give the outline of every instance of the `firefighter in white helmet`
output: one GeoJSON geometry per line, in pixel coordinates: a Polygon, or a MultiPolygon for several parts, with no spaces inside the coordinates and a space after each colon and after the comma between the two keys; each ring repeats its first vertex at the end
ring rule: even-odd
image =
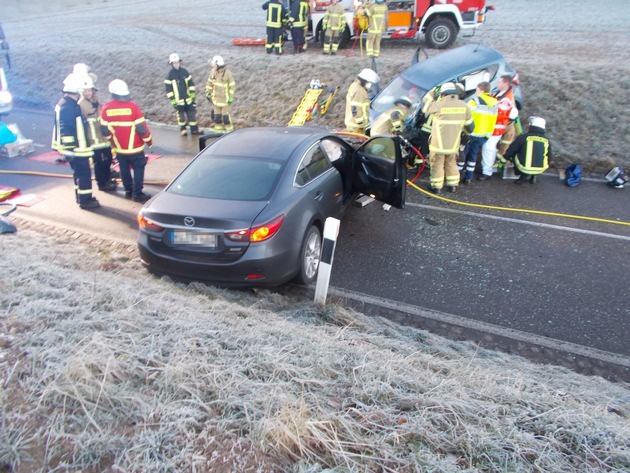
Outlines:
{"type": "Polygon", "coordinates": [[[370,136],[385,135],[396,135],[402,133],[404,122],[410,111],[412,104],[410,99],[405,96],[397,98],[394,102],[394,107],[382,113],[370,127],[370,136]]]}
{"type": "Polygon", "coordinates": [[[434,100],[432,92],[425,102],[423,113],[432,117],[432,125],[429,146],[430,155],[429,159],[430,165],[430,186],[432,191],[437,194],[441,193],[445,180],[448,191],[455,192],[459,183],[460,177],[457,161],[461,140],[462,132],[471,133],[474,129],[474,123],[470,107],[464,101],[459,98],[456,85],[450,81],[440,87],[440,100],[434,100]]]}
{"type": "Polygon", "coordinates": [[[111,179],[111,165],[113,159],[110,142],[104,137],[100,128],[99,120],[101,107],[96,94],[97,90],[93,81],[94,74],[90,73],[86,73],[82,78],[82,95],[78,102],[83,115],[87,122],[87,126],[88,142],[94,153],[93,159],[94,169],[94,176],[98,186],[99,190],[107,192],[115,191],[117,187],[117,183],[111,179]]]}
{"type": "Polygon", "coordinates": [[[182,136],[188,135],[187,127],[189,126],[192,135],[196,135],[201,134],[198,126],[195,100],[196,98],[196,88],[191,74],[185,68],[181,67],[181,58],[176,52],[169,55],[169,63],[171,67],[164,82],[167,97],[176,111],[177,122],[182,136]]]}
{"type": "Polygon", "coordinates": [[[355,80],[350,86],[346,98],[345,126],[348,132],[364,134],[369,124],[369,111],[370,99],[369,92],[373,84],[380,81],[379,76],[371,69],[366,68],[361,71],[355,80]]]}
{"type": "Polygon", "coordinates": [[[143,192],[145,168],[147,161],[144,151],[145,145],[150,147],[152,143],[152,137],[142,112],[137,104],[131,101],[129,89],[127,83],[120,79],[116,79],[109,83],[109,90],[112,100],[103,105],[101,110],[100,123],[103,134],[111,140],[114,153],[118,159],[122,183],[125,191],[125,198],[142,203],[151,197],[143,192]]]}
{"type": "Polygon", "coordinates": [[[533,185],[536,181],[537,175],[542,173],[549,167],[549,162],[552,158],[551,145],[545,134],[546,122],[543,118],[534,116],[529,118],[529,127],[528,132],[520,135],[516,138],[508,148],[504,155],[505,159],[514,163],[515,171],[520,177],[514,182],[519,185],[528,180],[533,185]]]}
{"type": "Polygon", "coordinates": [[[222,56],[216,55],[211,60],[211,69],[206,86],[206,98],[213,104],[213,109],[211,112],[211,117],[215,124],[214,130],[220,132],[228,132],[233,131],[234,127],[230,112],[231,104],[233,103],[235,94],[235,81],[230,70],[225,67],[225,62],[222,56]]]}
{"type": "Polygon", "coordinates": [[[74,74],[69,74],[63,82],[63,97],[55,108],[55,120],[52,143],[52,148],[62,154],[69,163],[73,171],[76,203],[83,209],[94,209],[100,206],[99,201],[92,196],[92,184],[90,162],[93,152],[88,143],[88,137],[86,132],[87,124],[82,114],[78,102],[83,84],[82,78],[74,74]]]}

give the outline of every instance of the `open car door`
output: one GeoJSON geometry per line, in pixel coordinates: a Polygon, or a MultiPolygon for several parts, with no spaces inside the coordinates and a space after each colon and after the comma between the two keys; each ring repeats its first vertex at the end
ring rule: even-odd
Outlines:
{"type": "Polygon", "coordinates": [[[400,209],[404,208],[406,188],[406,167],[402,156],[399,137],[378,136],[372,138],[363,144],[355,153],[352,165],[352,190],[366,195],[400,209]]]}

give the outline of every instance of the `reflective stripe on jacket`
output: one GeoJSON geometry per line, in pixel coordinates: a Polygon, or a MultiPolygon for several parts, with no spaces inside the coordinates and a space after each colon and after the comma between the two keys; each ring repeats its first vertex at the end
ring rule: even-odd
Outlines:
{"type": "Polygon", "coordinates": [[[370,102],[368,91],[363,87],[358,79],[356,79],[351,85],[346,96],[346,102],[345,125],[349,128],[355,127],[360,128],[366,128],[369,122],[369,114],[368,114],[370,102]]]}
{"type": "Polygon", "coordinates": [[[334,30],[343,31],[346,25],[345,16],[345,9],[341,3],[337,3],[329,6],[326,10],[322,24],[324,29],[330,28],[334,30]]]}
{"type": "Polygon", "coordinates": [[[518,136],[508,148],[504,155],[506,159],[513,160],[515,167],[525,174],[539,174],[545,171],[548,167],[549,160],[551,159],[551,146],[548,140],[544,135],[544,131],[535,127],[530,127],[529,132],[518,136]]]}
{"type": "Polygon", "coordinates": [[[429,146],[430,152],[449,154],[453,154],[458,152],[461,141],[461,134],[465,126],[472,125],[473,121],[471,111],[467,104],[454,95],[447,95],[440,100],[430,103],[425,112],[433,117],[431,135],[429,146]]]}
{"type": "Polygon", "coordinates": [[[105,135],[109,135],[113,145],[113,152],[122,154],[136,154],[144,150],[144,144],[151,144],[152,138],[144,117],[138,105],[131,101],[112,100],[104,105],[101,111],[100,124],[105,135]]]}
{"type": "Polygon", "coordinates": [[[483,137],[487,137],[491,136],[495,128],[498,112],[497,99],[487,93],[483,93],[480,95],[474,95],[468,103],[468,105],[472,111],[472,115],[475,126],[474,130],[471,134],[472,136],[483,137]]]}
{"type": "Polygon", "coordinates": [[[88,142],[93,149],[103,149],[111,147],[111,144],[103,136],[101,131],[99,119],[100,117],[100,104],[96,101],[92,101],[83,96],[78,101],[82,113],[87,122],[87,130],[88,142]]]}
{"type": "Polygon", "coordinates": [[[386,20],[388,9],[387,4],[371,4],[366,8],[365,13],[369,19],[368,33],[383,33],[386,29],[386,20]]]}
{"type": "Polygon", "coordinates": [[[176,69],[172,66],[164,82],[167,97],[173,105],[177,105],[181,106],[185,105],[189,105],[195,101],[196,88],[191,75],[186,69],[182,68],[176,69]]]}
{"type": "Polygon", "coordinates": [[[53,131],[52,148],[63,155],[70,157],[89,157],[93,156],[93,150],[89,147],[87,138],[85,122],[78,103],[71,97],[66,96],[55,106],[55,122],[53,131]]]}
{"type": "Polygon", "coordinates": [[[262,8],[267,11],[266,27],[281,28],[282,26],[282,21],[285,16],[285,12],[283,7],[281,3],[277,0],[271,0],[266,2],[262,6],[262,8]]]}
{"type": "Polygon", "coordinates": [[[291,8],[291,14],[289,19],[293,24],[294,27],[306,27],[308,24],[309,4],[304,0],[295,0],[291,8]]]}
{"type": "Polygon", "coordinates": [[[372,126],[370,132],[371,136],[382,135],[393,135],[401,132],[402,130],[404,121],[408,113],[408,108],[402,105],[397,105],[393,108],[388,110],[380,115],[372,126]]]}
{"type": "Polygon", "coordinates": [[[210,72],[206,86],[206,94],[211,96],[211,99],[214,105],[218,107],[224,107],[234,100],[235,88],[235,83],[231,71],[225,68],[218,69],[214,68],[210,72]]]}

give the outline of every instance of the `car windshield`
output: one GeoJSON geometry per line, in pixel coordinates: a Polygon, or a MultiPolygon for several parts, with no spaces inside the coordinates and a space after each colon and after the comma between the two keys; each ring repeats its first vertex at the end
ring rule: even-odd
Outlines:
{"type": "Polygon", "coordinates": [[[378,114],[385,112],[394,106],[394,101],[398,98],[405,96],[409,98],[414,106],[420,103],[427,91],[403,78],[402,76],[398,76],[372,101],[371,108],[378,114]]]}
{"type": "Polygon", "coordinates": [[[187,196],[221,200],[258,201],[268,200],[275,187],[283,167],[283,163],[275,160],[259,158],[246,158],[230,156],[200,156],[191,163],[173,182],[166,191],[187,196]]]}

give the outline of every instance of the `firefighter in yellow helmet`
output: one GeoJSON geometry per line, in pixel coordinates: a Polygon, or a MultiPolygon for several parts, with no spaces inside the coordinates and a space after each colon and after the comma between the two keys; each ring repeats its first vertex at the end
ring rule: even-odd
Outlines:
{"type": "Polygon", "coordinates": [[[212,58],[211,63],[212,67],[208,79],[206,86],[206,98],[212,102],[214,108],[211,113],[211,117],[215,123],[214,130],[221,132],[231,132],[234,128],[230,112],[231,105],[234,101],[235,89],[235,81],[231,72],[225,66],[225,62],[222,56],[217,55],[212,58]]]}
{"type": "Polygon", "coordinates": [[[368,37],[366,43],[366,50],[367,56],[377,58],[380,54],[380,47],[382,35],[387,26],[387,21],[388,7],[384,0],[375,0],[375,3],[369,3],[366,7],[364,11],[369,20],[368,33],[368,37]]]}
{"type": "Polygon", "coordinates": [[[323,54],[328,54],[335,55],[339,47],[339,44],[343,33],[346,27],[345,10],[340,0],[334,0],[332,4],[327,7],[322,23],[322,29],[325,35],[323,49],[323,54]]]}
{"type": "Polygon", "coordinates": [[[346,98],[345,126],[348,132],[364,134],[369,122],[369,112],[370,98],[369,94],[372,84],[380,82],[380,77],[371,69],[363,69],[358,75],[354,82],[350,86],[346,98]]]}
{"type": "Polygon", "coordinates": [[[396,135],[402,132],[404,122],[411,108],[411,100],[407,97],[403,96],[394,101],[394,107],[381,114],[372,125],[370,129],[370,136],[383,135],[396,135]]]}
{"type": "Polygon", "coordinates": [[[431,190],[437,194],[441,193],[445,180],[447,189],[452,192],[456,191],[460,178],[459,170],[457,164],[462,132],[471,133],[474,129],[474,123],[470,107],[458,95],[458,91],[455,84],[451,82],[447,82],[440,87],[440,100],[434,100],[431,92],[424,105],[423,112],[427,115],[432,117],[432,125],[429,146],[430,155],[429,159],[431,172],[430,177],[431,190]]]}

